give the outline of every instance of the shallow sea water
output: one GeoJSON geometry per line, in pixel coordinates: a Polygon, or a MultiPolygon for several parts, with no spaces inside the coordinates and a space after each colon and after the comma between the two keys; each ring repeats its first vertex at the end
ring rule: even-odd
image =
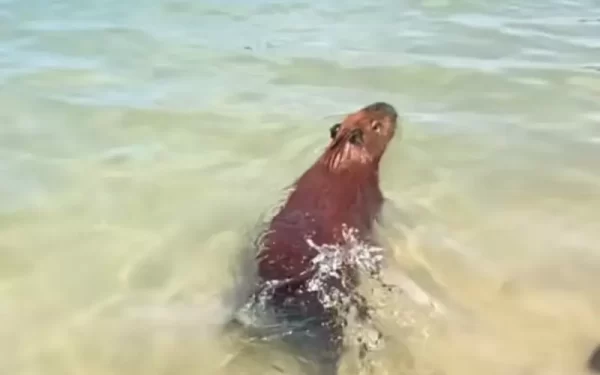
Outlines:
{"type": "MultiPolygon", "coordinates": [[[[382,187],[395,208],[386,210],[387,224],[380,232],[388,244],[388,280],[408,288],[409,279],[427,296],[424,302],[411,293],[374,295],[379,326],[386,332],[386,345],[370,357],[373,374],[586,374],[584,363],[592,347],[600,341],[600,193],[600,4],[591,0],[485,2],[474,0],[380,1],[224,1],[158,0],[77,2],[73,0],[0,0],[0,373],[21,375],[106,374],[302,374],[298,359],[276,343],[258,345],[221,329],[238,299],[232,291],[246,280],[238,262],[262,217],[283,197],[284,189],[315,160],[328,140],[328,127],[347,113],[379,99],[395,104],[403,120],[403,134],[391,144],[382,164],[382,187]]],[[[341,374],[355,374],[351,357],[343,364],[341,374]]]]}

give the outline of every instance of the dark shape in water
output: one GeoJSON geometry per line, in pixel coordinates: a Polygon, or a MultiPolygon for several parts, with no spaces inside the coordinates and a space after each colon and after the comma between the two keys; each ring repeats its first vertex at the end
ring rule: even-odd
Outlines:
{"type": "Polygon", "coordinates": [[[593,371],[598,372],[600,372],[600,345],[598,345],[594,350],[588,360],[588,368],[593,371]]]}
{"type": "Polygon", "coordinates": [[[354,230],[354,239],[367,244],[375,244],[372,234],[374,222],[378,219],[384,199],[379,186],[379,168],[380,160],[397,129],[397,113],[391,105],[379,101],[349,115],[339,124],[334,125],[330,130],[330,142],[323,154],[295,183],[289,197],[260,238],[257,260],[259,283],[253,298],[266,300],[268,306],[285,317],[286,322],[309,321],[302,329],[286,336],[285,340],[305,355],[311,357],[321,365],[319,374],[326,375],[336,374],[339,360],[343,350],[344,329],[346,325],[345,316],[349,307],[357,307],[366,318],[367,310],[364,299],[355,291],[358,284],[358,270],[352,262],[344,263],[337,275],[320,277],[321,284],[317,291],[311,285],[316,273],[315,258],[320,255],[320,247],[334,246],[339,249],[349,245],[344,233],[345,227],[354,230]],[[346,302],[330,305],[323,302],[323,294],[328,298],[336,297],[346,302]],[[309,246],[308,236],[315,246],[309,246]]]}

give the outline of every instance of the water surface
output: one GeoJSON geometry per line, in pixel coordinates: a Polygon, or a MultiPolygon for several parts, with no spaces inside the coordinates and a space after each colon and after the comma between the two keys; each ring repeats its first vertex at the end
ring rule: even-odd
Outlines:
{"type": "Polygon", "coordinates": [[[600,341],[600,252],[600,6],[593,0],[508,1],[500,2],[431,0],[425,1],[227,1],[155,0],[78,2],[74,1],[0,0],[0,351],[1,374],[230,374],[301,373],[294,356],[276,345],[268,349],[219,332],[221,319],[229,310],[237,257],[260,219],[282,196],[283,189],[311,164],[327,142],[328,127],[347,113],[379,99],[395,104],[403,119],[403,136],[392,143],[382,165],[382,184],[387,196],[405,214],[389,213],[390,225],[382,231],[390,243],[391,279],[407,276],[447,309],[444,313],[400,295],[380,297],[379,323],[391,335],[385,347],[372,356],[375,373],[440,374],[585,374],[583,364],[594,343],[600,341]]]}

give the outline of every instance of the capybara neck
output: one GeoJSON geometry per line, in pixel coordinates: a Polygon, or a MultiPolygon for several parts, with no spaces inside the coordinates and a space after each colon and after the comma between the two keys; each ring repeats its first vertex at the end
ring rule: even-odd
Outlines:
{"type": "Polygon", "coordinates": [[[379,180],[379,166],[380,158],[367,159],[365,156],[359,161],[361,162],[351,161],[347,154],[353,152],[345,147],[340,147],[340,150],[334,149],[327,149],[321,157],[316,162],[316,167],[321,166],[331,173],[338,175],[342,178],[352,178],[356,183],[360,183],[364,181],[368,181],[373,182],[373,178],[378,184],[379,180]]]}
{"type": "Polygon", "coordinates": [[[379,187],[379,177],[376,169],[369,165],[362,165],[351,168],[332,168],[325,157],[318,160],[296,181],[285,205],[273,219],[271,223],[271,230],[283,230],[280,223],[287,222],[291,216],[300,215],[307,220],[303,225],[295,228],[298,236],[312,236],[312,240],[317,244],[339,244],[342,240],[343,227],[357,230],[357,235],[363,237],[369,234],[374,220],[380,209],[383,202],[383,196],[379,187]]]}

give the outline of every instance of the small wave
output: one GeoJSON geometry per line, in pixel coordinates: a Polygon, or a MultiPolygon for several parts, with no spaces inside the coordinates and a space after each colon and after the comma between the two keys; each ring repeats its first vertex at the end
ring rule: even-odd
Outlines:
{"type": "MultiPolygon", "coordinates": [[[[305,237],[307,245],[318,253],[312,260],[312,267],[305,273],[311,276],[306,280],[307,292],[314,294],[325,309],[338,312],[345,323],[345,340],[348,346],[357,349],[360,358],[385,347],[385,339],[376,317],[388,315],[385,306],[394,311],[398,308],[411,309],[409,305],[401,306],[386,306],[397,302],[397,297],[404,296],[414,308],[425,306],[431,313],[444,313],[444,307],[439,304],[413,281],[406,277],[395,277],[392,284],[386,283],[382,276],[385,254],[384,248],[360,237],[357,229],[344,226],[342,230],[343,244],[316,244],[309,235],[305,237]],[[347,284],[355,281],[348,277],[349,268],[354,271],[361,277],[361,285],[357,288],[347,284]]],[[[295,280],[275,280],[264,284],[245,305],[236,311],[235,318],[254,338],[263,341],[286,338],[296,334],[303,335],[313,327],[315,322],[319,323],[318,317],[289,315],[288,311],[282,312],[270,304],[275,290],[295,280]]],[[[408,313],[394,314],[395,319],[411,319],[408,313]]]]}

